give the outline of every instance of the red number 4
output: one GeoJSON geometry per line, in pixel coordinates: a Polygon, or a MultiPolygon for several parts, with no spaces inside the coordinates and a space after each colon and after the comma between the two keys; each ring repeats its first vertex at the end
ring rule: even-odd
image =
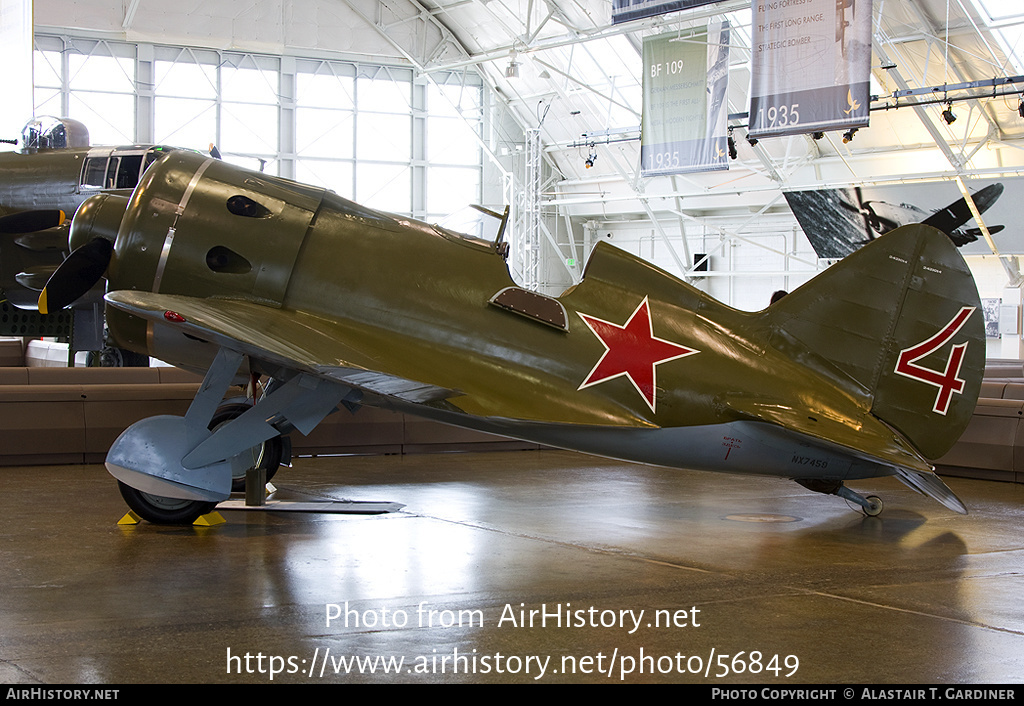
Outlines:
{"type": "Polygon", "coordinates": [[[901,351],[895,369],[895,373],[938,387],[939,389],[932,411],[942,415],[947,413],[953,392],[962,393],[966,382],[959,377],[961,367],[969,342],[954,345],[945,366],[945,370],[940,372],[918,365],[917,362],[937,350],[955,336],[975,310],[975,307],[963,307],[954,318],[932,337],[916,345],[901,351]]]}

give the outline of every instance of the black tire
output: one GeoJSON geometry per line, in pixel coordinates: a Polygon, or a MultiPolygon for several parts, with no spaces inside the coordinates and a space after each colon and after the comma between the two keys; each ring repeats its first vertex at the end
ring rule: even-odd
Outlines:
{"type": "MultiPolygon", "coordinates": [[[[281,464],[283,453],[283,442],[281,436],[276,436],[253,448],[253,465],[257,464],[265,470],[267,483],[273,478],[281,464]]],[[[251,405],[240,403],[229,403],[221,406],[217,409],[208,427],[211,431],[224,424],[236,418],[249,409],[251,405]]],[[[232,479],[232,492],[244,492],[246,483],[245,473],[232,479]]]]}
{"type": "Polygon", "coordinates": [[[119,491],[129,508],[142,518],[154,524],[175,525],[188,525],[194,523],[196,519],[212,511],[217,503],[211,502],[176,499],[153,495],[140,491],[118,480],[119,491]]]}
{"type": "Polygon", "coordinates": [[[150,367],[150,356],[111,346],[106,346],[100,351],[91,351],[87,354],[86,365],[90,367],[150,367]]]}

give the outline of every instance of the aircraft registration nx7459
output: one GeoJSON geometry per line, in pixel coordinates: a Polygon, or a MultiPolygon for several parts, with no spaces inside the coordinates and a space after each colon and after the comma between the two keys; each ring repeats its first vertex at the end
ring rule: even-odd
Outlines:
{"type": "Polygon", "coordinates": [[[148,169],[126,207],[96,197],[76,213],[71,229],[72,254],[51,278],[39,299],[41,311],[63,307],[105,275],[108,325],[117,344],[207,375],[186,416],[156,416],[133,424],[113,445],[105,461],[130,507],[151,522],[188,522],[229,497],[233,476],[248,465],[252,449],[294,429],[306,434],[338,406],[377,405],[456,425],[623,460],[698,470],[778,476],[855,501],[871,515],[881,511],[881,500],[852,492],[844,482],[891,475],[960,513],[967,510],[928,463],[946,452],[965,428],[977,400],[986,355],[982,314],[974,278],[948,237],[925,224],[905,226],[867,245],[761,312],[736,311],[634,255],[600,242],[589,259],[582,281],[556,298],[524,290],[513,283],[504,260],[503,217],[495,236],[460,232],[361,207],[335,194],[184,151],[170,153],[148,169]],[[210,424],[230,383],[254,374],[271,377],[265,396],[226,423],[210,424]],[[118,222],[117,233],[93,224],[118,222]],[[102,217],[109,204],[117,218],[102,217]]]}

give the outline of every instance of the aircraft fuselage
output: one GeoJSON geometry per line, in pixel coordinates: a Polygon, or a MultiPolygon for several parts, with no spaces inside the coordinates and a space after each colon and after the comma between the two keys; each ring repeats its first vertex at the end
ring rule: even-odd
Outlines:
{"type": "MultiPolygon", "coordinates": [[[[531,293],[521,295],[541,310],[564,310],[564,327],[542,319],[528,302],[503,308],[492,301],[502,290],[517,289],[494,246],[407,218],[365,209],[330,192],[263,175],[248,174],[199,155],[176,152],[146,174],[122,225],[109,274],[119,289],[196,297],[220,297],[241,329],[268,325],[230,309],[229,299],[251,302],[308,320],[316,335],[293,343],[321,371],[337,366],[342,382],[350,370],[387,370],[391,376],[424,383],[452,393],[424,404],[364,394],[363,402],[399,407],[446,422],[618,458],[670,466],[835,479],[882,475],[893,471],[868,458],[851,455],[842,440],[871,433],[902,454],[899,438],[870,416],[870,396],[835,384],[825,369],[772,343],[763,314],[736,311],[634,256],[605,244],[596,248],[582,283],[555,299],[531,293]],[[785,419],[807,433],[765,423],[765,419],[785,419]]],[[[108,323],[120,345],[183,366],[201,370],[217,348],[171,327],[108,308],[108,323]]]]}

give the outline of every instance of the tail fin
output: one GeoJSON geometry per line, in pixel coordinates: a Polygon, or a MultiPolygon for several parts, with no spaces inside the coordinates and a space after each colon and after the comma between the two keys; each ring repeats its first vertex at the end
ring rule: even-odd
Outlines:
{"type": "Polygon", "coordinates": [[[836,379],[869,400],[872,414],[902,434],[925,458],[939,458],[956,442],[970,420],[980,391],[985,361],[985,339],[983,313],[974,279],[964,260],[946,235],[928,225],[906,225],[868,244],[770,307],[765,313],[774,338],[791,348],[796,347],[807,357],[806,364],[836,379]]]}

